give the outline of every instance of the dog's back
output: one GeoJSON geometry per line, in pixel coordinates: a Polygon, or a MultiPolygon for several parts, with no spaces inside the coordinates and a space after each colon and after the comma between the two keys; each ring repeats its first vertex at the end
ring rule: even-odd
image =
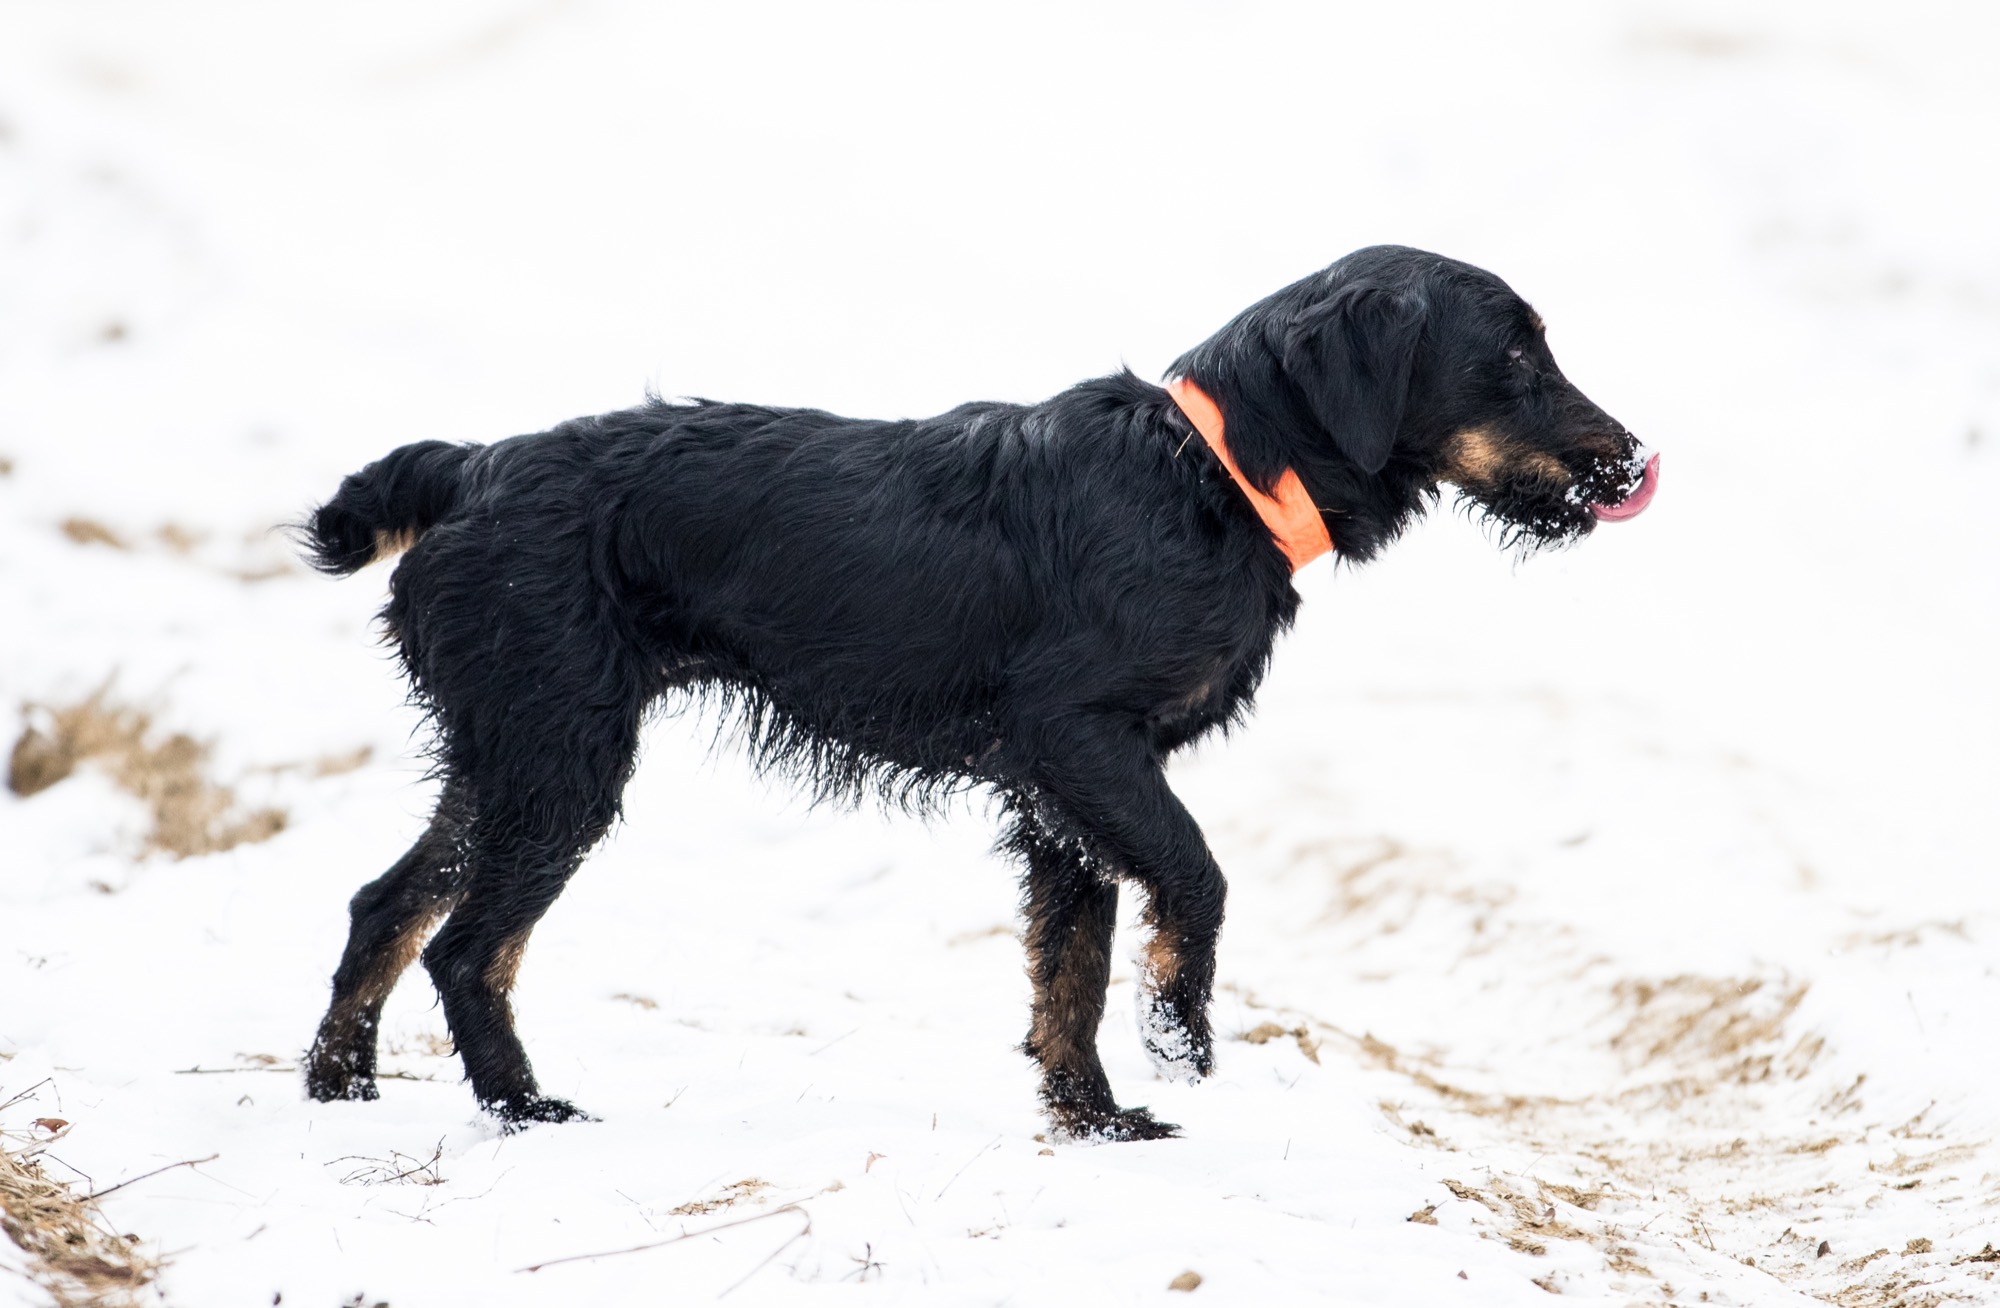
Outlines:
{"type": "Polygon", "coordinates": [[[1100,416],[1143,382],[1114,376],[1040,406],[973,404],[924,421],[860,421],[815,411],[728,404],[651,404],[480,447],[428,442],[405,446],[350,477],[307,524],[309,553],[320,568],[341,574],[403,549],[385,616],[421,695],[443,717],[504,692],[486,684],[522,663],[498,648],[587,630],[604,643],[591,656],[614,665],[621,651],[657,666],[652,690],[699,685],[740,701],[762,761],[793,767],[826,794],[919,773],[943,786],[1004,771],[1011,719],[1043,717],[1043,700],[1094,692],[1076,680],[1080,667],[1159,676],[1140,651],[1183,647],[1191,624],[1238,625],[1217,613],[1181,613],[1132,601],[1180,557],[1210,554],[1191,499],[1170,486],[1194,475],[1151,430],[1120,433],[1100,416]],[[1170,643],[1146,630],[1154,622],[1181,627],[1170,643]],[[1113,656],[1107,640],[1134,646],[1113,656]]]}

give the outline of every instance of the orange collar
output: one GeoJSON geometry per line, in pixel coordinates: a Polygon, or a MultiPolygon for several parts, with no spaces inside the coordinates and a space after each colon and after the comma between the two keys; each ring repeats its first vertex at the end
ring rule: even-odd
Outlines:
{"type": "Polygon", "coordinates": [[[1191,380],[1176,379],[1166,384],[1167,392],[1210,447],[1261,518],[1277,544],[1289,559],[1294,573],[1313,560],[1334,550],[1326,523],[1295,471],[1287,467],[1277,482],[1275,496],[1263,493],[1248,481],[1230,453],[1224,439],[1224,418],[1217,404],[1191,380]]]}

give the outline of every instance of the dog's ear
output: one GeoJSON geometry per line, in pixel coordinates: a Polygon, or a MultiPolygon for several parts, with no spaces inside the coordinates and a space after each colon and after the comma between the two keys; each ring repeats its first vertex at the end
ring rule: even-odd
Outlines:
{"type": "Polygon", "coordinates": [[[1337,449],[1368,474],[1378,473],[1387,463],[1405,408],[1415,356],[1427,312],[1426,301],[1418,294],[1363,283],[1348,283],[1303,310],[1286,325],[1282,356],[1284,374],[1331,436],[1337,449]]]}

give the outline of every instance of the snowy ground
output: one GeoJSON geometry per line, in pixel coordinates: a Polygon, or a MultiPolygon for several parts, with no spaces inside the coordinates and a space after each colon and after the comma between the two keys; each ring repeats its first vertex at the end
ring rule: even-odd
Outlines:
{"type": "Polygon", "coordinates": [[[132,4],[0,6],[0,702],[72,705],[98,687],[213,745],[207,774],[290,818],[276,838],[196,859],[142,858],[146,811],[97,768],[0,809],[0,1103],[16,1144],[67,1120],[47,1168],[94,1189],[194,1158],[104,1199],[108,1219],[169,1261],[156,1289],[172,1305],[668,1303],[1158,1304],[1190,1269],[1209,1303],[1726,1304],[2000,1302],[1999,893],[1993,794],[2000,775],[2000,451],[1999,26],[1990,7],[1663,5],[821,6],[132,4]],[[1515,563],[1447,514],[1360,573],[1318,564],[1254,725],[1174,771],[1232,879],[1217,1077],[1196,1089],[1155,1083],[1124,1019],[1101,1042],[1121,1095],[1187,1127],[1183,1140],[1090,1149],[1038,1141],[1011,884],[976,805],[940,825],[805,810],[683,720],[655,728],[621,828],[546,920],[523,967],[517,1008],[543,1083],[605,1119],[504,1138],[472,1109],[420,974],[392,1000],[383,1101],[312,1105],[289,1070],[319,1016],[351,893],[411,840],[429,803],[394,670],[370,639],[384,571],[338,584],[301,572],[269,532],[366,460],[412,438],[489,439],[663,391],[908,415],[975,398],[1033,399],[1125,361],[1146,375],[1279,284],[1378,239],[1428,246],[1494,268],[1539,306],[1570,377],[1666,455],[1657,506],[1566,554],[1515,563]],[[671,1246],[524,1270],[689,1234],[671,1246]]]}

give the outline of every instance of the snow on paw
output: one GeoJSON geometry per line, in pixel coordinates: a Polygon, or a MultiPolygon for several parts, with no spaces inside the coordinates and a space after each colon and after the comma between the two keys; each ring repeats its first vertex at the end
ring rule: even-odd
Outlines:
{"type": "Polygon", "coordinates": [[[321,1102],[356,1101],[375,1101],[381,1097],[371,1066],[365,1070],[355,1065],[359,1060],[352,1055],[338,1056],[323,1053],[317,1049],[307,1055],[305,1083],[309,1098],[321,1102]]]}
{"type": "Polygon", "coordinates": [[[504,1133],[512,1134],[535,1124],[599,1120],[566,1100],[542,1095],[525,1095],[516,1098],[489,1102],[483,1106],[502,1121],[504,1133]]]}
{"type": "Polygon", "coordinates": [[[1180,1126],[1155,1119],[1148,1108],[1139,1107],[1100,1114],[1069,1113],[1062,1116],[1054,1124],[1053,1136],[1068,1143],[1091,1145],[1177,1138],[1180,1126]]]}
{"type": "Polygon", "coordinates": [[[1165,1079],[1193,1085],[1213,1071],[1213,1041],[1203,1022],[1201,1030],[1185,1020],[1174,1001],[1158,991],[1142,986],[1138,992],[1135,1013],[1143,1047],[1159,1075],[1165,1079]]]}
{"type": "Polygon", "coordinates": [[[321,1102],[336,1102],[343,1101],[370,1102],[379,1100],[380,1092],[374,1079],[309,1076],[306,1088],[311,1099],[321,1102]]]}

